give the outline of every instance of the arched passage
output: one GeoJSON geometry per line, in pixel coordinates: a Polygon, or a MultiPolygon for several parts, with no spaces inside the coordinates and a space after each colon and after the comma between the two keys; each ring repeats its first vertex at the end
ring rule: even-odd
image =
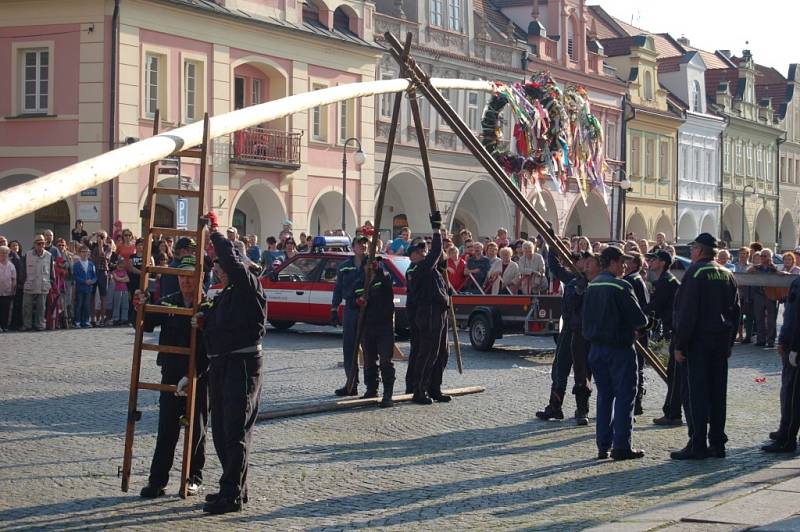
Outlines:
{"type": "Polygon", "coordinates": [[[649,239],[649,236],[646,222],[643,215],[639,211],[635,211],[629,218],[626,226],[627,228],[625,232],[627,234],[632,232],[637,240],[642,238],[649,239]]]}
{"type": "Polygon", "coordinates": [[[743,213],[741,204],[733,203],[726,206],[723,213],[722,224],[722,239],[728,243],[729,247],[745,245],[749,244],[749,231],[746,219],[744,221],[744,233],[745,237],[742,236],[743,218],[743,213]]]}
{"type": "Polygon", "coordinates": [[[574,235],[586,236],[592,239],[610,239],[610,219],[607,205],[600,195],[594,192],[588,194],[586,205],[581,197],[577,197],[574,203],[564,225],[563,235],[568,237],[574,235]]]}
{"type": "Polygon", "coordinates": [[[755,241],[761,242],[762,244],[767,245],[774,243],[775,233],[775,217],[768,209],[762,208],[756,216],[754,225],[755,231],[754,235],[755,241]]]}
{"type": "MultiPolygon", "coordinates": [[[[232,64],[233,76],[234,81],[231,95],[234,108],[237,109],[283,98],[288,95],[289,74],[281,65],[269,59],[258,56],[248,56],[239,59],[232,64]]],[[[287,116],[262,125],[268,129],[287,131],[287,116]]]]}
{"type": "Polygon", "coordinates": [[[710,214],[706,214],[704,217],[701,225],[700,232],[704,232],[716,236],[718,231],[717,223],[716,222],[715,217],[710,214]]]}
{"type": "Polygon", "coordinates": [[[678,242],[683,243],[692,241],[698,234],[697,223],[694,216],[689,212],[685,212],[680,217],[678,225],[678,242]]]}
{"type": "MultiPolygon", "coordinates": [[[[35,235],[40,234],[47,229],[52,230],[55,236],[69,238],[74,217],[69,203],[64,199],[31,213],[0,225],[0,234],[11,240],[20,240],[25,250],[30,245],[35,235]]],[[[19,171],[19,172],[0,177],[0,191],[8,189],[28,182],[42,175],[39,171],[19,171]]]]}
{"type": "MultiPolygon", "coordinates": [[[[341,220],[342,216],[342,197],[340,189],[329,189],[320,193],[314,201],[310,210],[309,223],[309,229],[311,233],[316,233],[321,234],[326,231],[340,229],[342,226],[341,220]]],[[[356,213],[348,199],[345,210],[347,233],[354,236],[356,227],[356,213]]]]}
{"type": "Polygon", "coordinates": [[[278,236],[282,228],[283,221],[287,219],[286,209],[276,188],[268,181],[261,179],[257,179],[248,182],[236,195],[232,204],[230,225],[237,227],[240,234],[256,234],[261,243],[269,236],[278,236]]]}
{"type": "MultiPolygon", "coordinates": [[[[554,231],[558,234],[560,229],[558,221],[558,211],[554,200],[551,193],[547,190],[543,190],[541,194],[541,198],[535,193],[530,196],[529,200],[539,214],[552,224],[554,231]]],[[[533,238],[539,233],[533,227],[527,219],[523,217],[521,225],[521,232],[526,233],[529,239],[533,238]]]]}
{"type": "Polygon", "coordinates": [[[470,230],[475,238],[487,236],[493,238],[500,227],[504,227],[512,232],[512,216],[505,197],[502,192],[495,183],[483,178],[477,178],[466,184],[456,201],[450,225],[452,232],[456,233],[463,228],[470,230]]]}
{"type": "Polygon", "coordinates": [[[786,211],[781,222],[779,235],[780,239],[780,248],[783,250],[792,250],[796,247],[798,243],[797,228],[790,212],[786,211]]]}
{"type": "Polygon", "coordinates": [[[381,236],[385,239],[387,235],[396,236],[403,226],[408,226],[414,234],[429,232],[429,208],[425,183],[422,177],[412,170],[403,170],[388,179],[381,224],[383,232],[381,236]]]}
{"type": "Polygon", "coordinates": [[[674,233],[674,229],[673,224],[670,218],[664,213],[662,213],[657,222],[655,228],[655,234],[664,233],[667,242],[673,242],[674,233]]]}

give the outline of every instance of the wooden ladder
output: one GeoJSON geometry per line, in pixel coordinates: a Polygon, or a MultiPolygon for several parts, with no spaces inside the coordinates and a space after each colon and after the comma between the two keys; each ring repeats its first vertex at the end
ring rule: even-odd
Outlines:
{"type": "MultiPolygon", "coordinates": [[[[136,314],[136,325],[127,416],[121,488],[123,492],[128,492],[131,470],[135,425],[141,418],[141,413],[137,408],[138,390],[151,390],[170,393],[176,392],[177,385],[141,382],[140,377],[142,351],[153,351],[189,357],[188,374],[189,384],[187,389],[180,493],[181,497],[186,497],[191,464],[197,377],[196,372],[197,330],[193,328],[189,347],[169,346],[143,342],[143,327],[145,314],[154,313],[193,316],[199,311],[203,289],[204,228],[205,224],[202,218],[204,212],[209,132],[209,118],[206,112],[204,119],[203,141],[200,147],[188,150],[177,150],[172,156],[200,159],[199,181],[197,190],[182,190],[179,185],[182,176],[178,175],[179,188],[167,188],[157,184],[156,173],[158,162],[151,163],[149,172],[148,195],[142,215],[145,221],[145,236],[144,260],[139,288],[142,293],[147,293],[149,274],[162,274],[194,277],[196,290],[192,308],[179,308],[148,304],[140,305],[136,314]],[[198,218],[195,230],[155,227],[155,208],[157,195],[198,197],[198,218]],[[176,238],[185,237],[194,238],[197,245],[195,252],[196,266],[194,270],[150,265],[154,235],[168,235],[176,238]]],[[[153,135],[158,135],[160,121],[159,112],[155,111],[153,135]]]]}

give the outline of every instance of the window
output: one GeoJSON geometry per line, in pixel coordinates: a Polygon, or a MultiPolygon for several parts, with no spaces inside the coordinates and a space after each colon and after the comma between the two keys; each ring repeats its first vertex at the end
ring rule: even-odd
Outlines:
{"type": "Polygon", "coordinates": [[[442,27],[443,25],[443,0],[430,0],[430,25],[442,27]]]}
{"type": "Polygon", "coordinates": [[[669,180],[670,176],[669,170],[670,168],[670,142],[662,139],[659,144],[659,176],[661,180],[669,180]]]}
{"type": "MultiPolygon", "coordinates": [[[[316,141],[327,142],[328,136],[328,105],[313,108],[312,113],[312,139],[316,141]]],[[[312,84],[312,90],[318,90],[326,88],[325,85],[319,84],[312,84]]]]}
{"type": "Polygon", "coordinates": [[[641,176],[641,160],[640,141],[640,137],[631,135],[630,157],[631,163],[630,174],[634,176],[641,176]]]}
{"type": "Polygon", "coordinates": [[[687,180],[691,180],[690,171],[690,151],[689,146],[685,145],[681,145],[681,164],[682,174],[681,178],[687,180]]]}
{"type": "Polygon", "coordinates": [[[234,104],[234,109],[236,110],[244,108],[245,104],[245,79],[241,77],[235,77],[234,104]]]}
{"type": "Polygon", "coordinates": [[[731,165],[730,163],[732,158],[731,153],[731,145],[730,140],[726,137],[724,141],[724,151],[723,158],[724,172],[729,174],[731,165]]]}
{"type": "Polygon", "coordinates": [[[705,154],[705,173],[704,171],[705,182],[710,183],[717,181],[713,177],[713,170],[714,166],[713,161],[713,153],[710,151],[706,151],[705,154]]]}
{"type": "Polygon", "coordinates": [[[288,264],[278,272],[278,282],[314,282],[314,274],[320,262],[318,258],[300,258],[288,264]]]}
{"type": "MultiPolygon", "coordinates": [[[[781,157],[781,165],[780,178],[781,182],[787,182],[787,161],[786,157],[781,157]]],[[[790,174],[791,172],[791,167],[789,170],[790,174]]],[[[789,161],[790,163],[791,165],[791,161],[789,161]]]]}
{"type": "Polygon", "coordinates": [[[694,181],[701,182],[702,180],[701,154],[699,149],[695,148],[691,151],[693,152],[694,166],[694,181]]]}
{"type": "Polygon", "coordinates": [[[449,29],[456,32],[462,32],[461,15],[461,0],[448,0],[448,13],[449,29]]]}
{"type": "Polygon", "coordinates": [[[647,70],[644,75],[644,89],[645,99],[649,101],[653,101],[653,89],[652,74],[647,70]]]}
{"type": "Polygon", "coordinates": [[[479,123],[478,96],[478,92],[467,92],[467,122],[469,127],[474,131],[479,131],[480,124],[479,123]]]}
{"type": "Polygon", "coordinates": [[[605,140],[606,144],[606,157],[614,159],[617,157],[616,148],[616,126],[615,122],[607,122],[606,127],[606,136],[605,140]]]}
{"type": "MultiPolygon", "coordinates": [[[[380,94],[378,102],[379,106],[379,117],[382,119],[392,119],[393,103],[394,95],[390,93],[380,94]]],[[[395,76],[393,72],[387,71],[381,71],[381,80],[390,79],[394,79],[395,76]]]]}
{"type": "MultiPolygon", "coordinates": [[[[145,116],[150,118],[154,117],[157,110],[161,109],[163,101],[162,99],[163,81],[163,72],[165,65],[164,57],[156,54],[146,54],[145,61],[145,116]]],[[[163,112],[161,116],[166,116],[163,112]]]]}
{"type": "Polygon", "coordinates": [[[754,176],[753,161],[753,148],[752,144],[748,144],[747,149],[747,176],[754,176]]]}
{"type": "Polygon", "coordinates": [[[567,32],[567,53],[571,61],[577,61],[577,53],[575,45],[575,26],[574,21],[571,17],[567,24],[568,25],[567,32]]]}
{"type": "Polygon", "coordinates": [[[187,123],[196,121],[204,111],[204,105],[203,82],[204,76],[202,63],[194,61],[184,61],[184,114],[183,121],[187,123]]]}
{"type": "Polygon", "coordinates": [[[736,175],[744,175],[743,154],[743,149],[741,141],[737,140],[735,148],[736,166],[736,175]]]}
{"type": "Polygon", "coordinates": [[[756,175],[759,179],[764,177],[763,156],[763,149],[761,145],[759,145],[756,151],[756,175]]]}
{"type": "Polygon", "coordinates": [[[692,111],[699,113],[703,112],[702,109],[702,95],[700,83],[696,79],[692,83],[692,111]]]}
{"type": "Polygon", "coordinates": [[[324,262],[319,282],[326,283],[333,285],[335,284],[338,271],[338,269],[344,261],[344,259],[329,259],[324,262]]]}
{"type": "Polygon", "coordinates": [[[262,79],[252,79],[251,96],[251,105],[257,105],[263,102],[262,95],[262,79]]]}
{"type": "Polygon", "coordinates": [[[339,141],[343,143],[349,138],[353,137],[355,134],[354,122],[355,108],[354,100],[345,100],[340,102],[339,107],[339,141]]]}
{"type": "Polygon", "coordinates": [[[22,113],[47,113],[49,109],[49,96],[50,92],[49,81],[50,67],[49,62],[50,54],[48,49],[39,49],[35,50],[26,50],[22,52],[22,113]]]}
{"type": "Polygon", "coordinates": [[[656,156],[655,151],[656,147],[655,143],[655,139],[650,138],[646,139],[645,154],[645,177],[655,177],[655,158],[656,156]]]}

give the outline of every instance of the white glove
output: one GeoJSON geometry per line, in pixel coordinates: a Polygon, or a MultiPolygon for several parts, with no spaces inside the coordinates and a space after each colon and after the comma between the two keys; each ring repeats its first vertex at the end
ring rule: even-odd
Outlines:
{"type": "Polygon", "coordinates": [[[798,352],[796,351],[790,351],[789,355],[788,356],[788,360],[791,366],[796,367],[798,366],[798,352]]]}
{"type": "Polygon", "coordinates": [[[204,313],[202,312],[198,312],[192,316],[190,321],[191,325],[191,327],[196,328],[200,327],[201,329],[203,323],[204,313]]]}
{"type": "Polygon", "coordinates": [[[187,391],[189,383],[188,377],[184,376],[178,381],[176,388],[175,396],[181,397],[185,397],[187,395],[187,391]]]}

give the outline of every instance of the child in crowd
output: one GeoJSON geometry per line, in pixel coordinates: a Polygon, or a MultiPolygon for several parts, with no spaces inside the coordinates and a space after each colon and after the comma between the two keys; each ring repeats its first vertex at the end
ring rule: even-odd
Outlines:
{"type": "Polygon", "coordinates": [[[124,325],[128,320],[129,295],[128,294],[128,284],[130,280],[128,275],[126,261],[121,258],[117,263],[112,276],[114,285],[114,290],[112,296],[112,321],[114,326],[124,325]]]}
{"type": "Polygon", "coordinates": [[[73,278],[75,282],[76,299],[75,318],[74,328],[87,328],[91,327],[89,320],[89,306],[92,292],[97,281],[97,277],[94,263],[89,260],[89,248],[85,245],[81,245],[79,249],[79,259],[75,263],[73,267],[73,278]]]}

